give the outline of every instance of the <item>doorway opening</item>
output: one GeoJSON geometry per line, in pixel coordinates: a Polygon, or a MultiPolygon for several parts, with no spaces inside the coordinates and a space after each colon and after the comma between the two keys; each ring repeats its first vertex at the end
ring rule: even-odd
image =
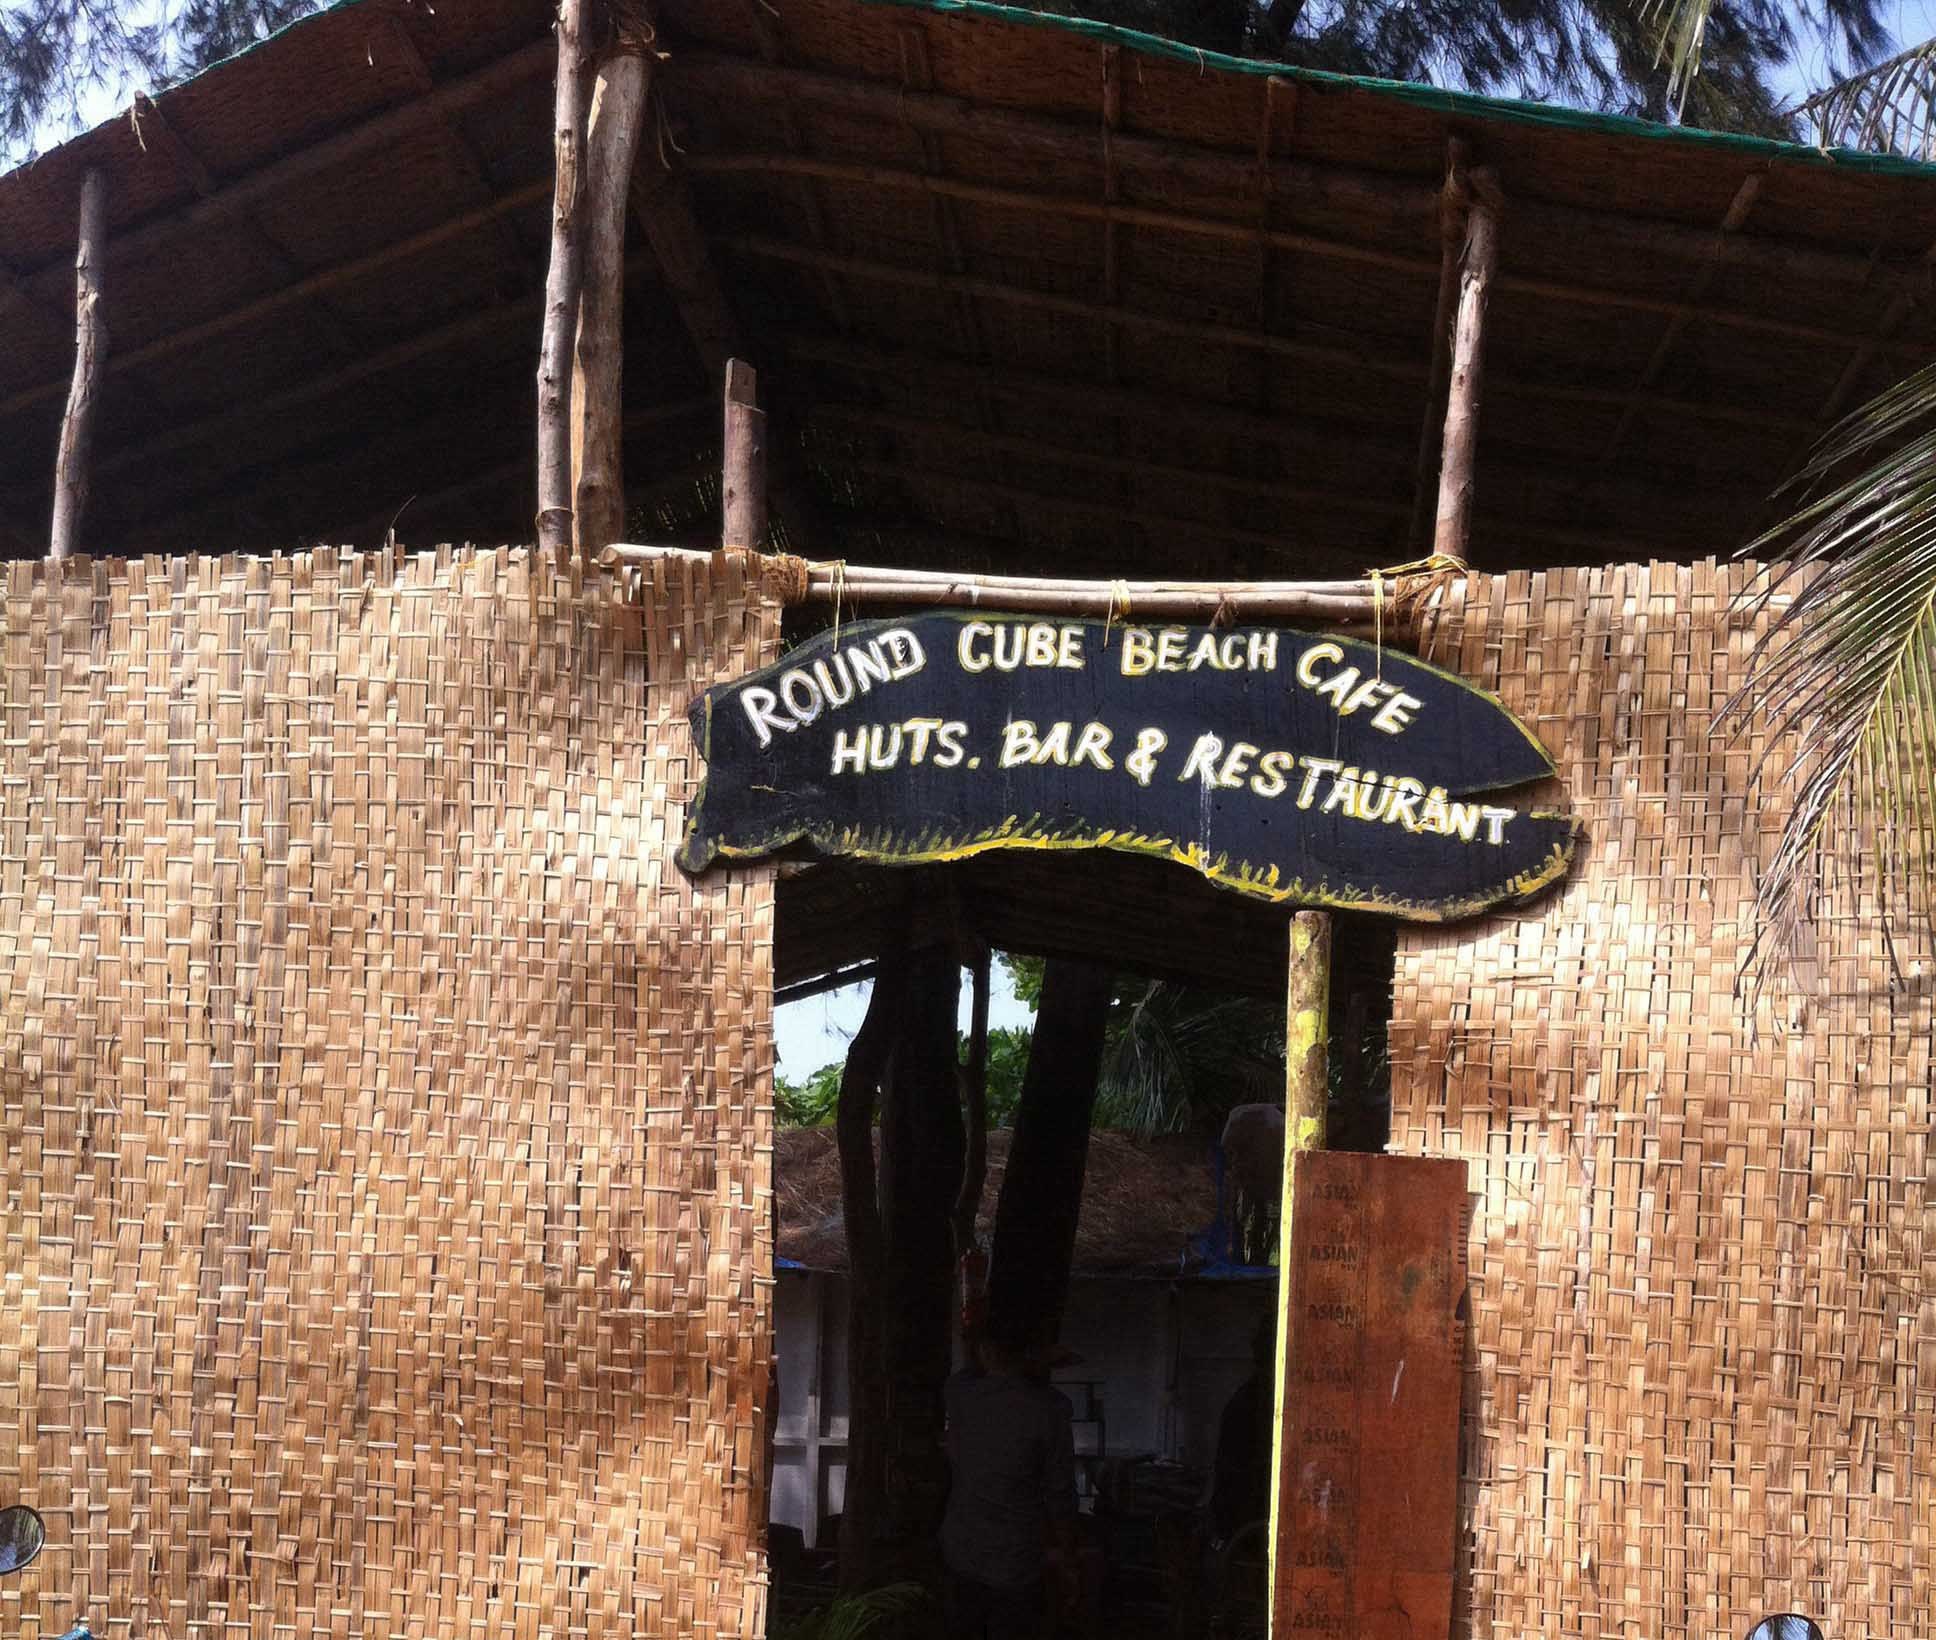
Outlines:
{"type": "MultiPolygon", "coordinates": [[[[975,1216],[975,1247],[986,1257],[1003,1204],[1029,1056],[1054,1021],[1036,1012],[1047,968],[1072,962],[1107,970],[1107,1010],[1068,1267],[1047,1371],[1070,1410],[1077,1500],[1075,1589],[1061,1633],[1160,1638],[1263,1635],[1267,1500],[1233,1509],[1231,1487],[1267,1486],[1268,1463],[1231,1464],[1231,1446],[1256,1447],[1256,1382],[1276,1308],[1288,913],[1212,886],[1191,871],[1141,857],[1087,851],[1061,854],[997,853],[932,868],[877,868],[840,861],[784,866],[776,927],[779,1070],[775,1177],[778,1278],[770,1540],[774,1573],[773,1632],[837,1598],[857,1447],[855,1285],[835,1122],[842,1069],[887,951],[946,945],[963,961],[990,950],[986,1175],[975,1216]]],[[[1396,932],[1387,921],[1343,915],[1336,922],[1330,1023],[1332,1144],[1380,1151],[1389,1137],[1388,1025],[1396,932]]],[[[897,1580],[939,1588],[945,1572],[932,1542],[907,1541],[891,1557],[897,1580]]],[[[948,1367],[965,1363],[960,1290],[949,1295],[948,1367]]],[[[873,1523],[876,1536],[933,1538],[932,1517],[873,1523]]],[[[972,987],[963,973],[958,1006],[959,1056],[968,1058],[972,987]]],[[[940,1632],[933,1609],[882,1634],[940,1632]]],[[[1269,1451],[1269,1393],[1260,1438],[1269,1451]]]]}

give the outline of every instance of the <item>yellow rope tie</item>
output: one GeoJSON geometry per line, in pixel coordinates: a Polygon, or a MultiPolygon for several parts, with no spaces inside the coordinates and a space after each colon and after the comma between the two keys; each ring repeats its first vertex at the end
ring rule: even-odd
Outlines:
{"type": "Polygon", "coordinates": [[[1119,603],[1121,617],[1126,624],[1132,609],[1127,580],[1113,578],[1109,584],[1109,596],[1106,612],[1102,648],[1107,651],[1112,628],[1117,618],[1119,603]]]}
{"type": "Polygon", "coordinates": [[[1383,589],[1384,572],[1375,568],[1369,572],[1373,599],[1374,614],[1375,678],[1382,683],[1383,640],[1382,635],[1383,613],[1383,589]]]}
{"type": "Polygon", "coordinates": [[[831,561],[833,597],[833,616],[832,639],[833,646],[837,649],[839,645],[846,566],[844,558],[831,561]]]}
{"type": "Polygon", "coordinates": [[[1436,578],[1470,574],[1470,566],[1459,556],[1435,552],[1423,558],[1368,572],[1374,603],[1375,643],[1378,654],[1378,676],[1382,681],[1383,582],[1388,579],[1393,583],[1392,604],[1396,615],[1405,597],[1402,582],[1422,578],[1436,578]]]}

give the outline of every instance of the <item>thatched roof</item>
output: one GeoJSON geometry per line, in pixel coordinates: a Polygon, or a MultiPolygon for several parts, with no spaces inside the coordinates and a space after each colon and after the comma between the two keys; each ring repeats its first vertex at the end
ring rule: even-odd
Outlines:
{"type": "MultiPolygon", "coordinates": [[[[1207,1143],[1186,1137],[1143,1140],[1100,1130],[1091,1136],[1074,1260],[1076,1274],[1154,1277],[1187,1274],[1198,1266],[1191,1253],[1192,1238],[1209,1229],[1217,1213],[1217,1193],[1207,1143]]],[[[831,1128],[783,1130],[777,1135],[774,1168],[779,1257],[810,1269],[845,1271],[847,1263],[837,1149],[831,1128]]],[[[979,1220],[982,1235],[989,1236],[1012,1135],[1008,1129],[989,1134],[988,1173],[979,1220]]]]}
{"type": "MultiPolygon", "coordinates": [[[[973,567],[1052,564],[1105,574],[1346,572],[1407,557],[1440,257],[1436,201],[1452,136],[1497,173],[1505,198],[1502,282],[1493,299],[1473,553],[1482,566],[1707,553],[1737,542],[1823,422],[1932,352],[1936,329],[1926,254],[1936,242],[1936,171],[1221,59],[1100,27],[957,0],[661,0],[665,122],[646,143],[627,305],[628,474],[653,538],[705,533],[723,351],[752,357],[775,415],[774,472],[790,541],[815,555],[973,567]]],[[[99,165],[109,177],[111,367],[96,455],[88,544],[119,552],[378,540],[394,516],[406,541],[530,534],[533,386],[549,172],[549,8],[544,0],[349,0],[0,180],[0,515],[8,551],[39,552],[71,347],[72,238],[82,172],[99,165]]]]}

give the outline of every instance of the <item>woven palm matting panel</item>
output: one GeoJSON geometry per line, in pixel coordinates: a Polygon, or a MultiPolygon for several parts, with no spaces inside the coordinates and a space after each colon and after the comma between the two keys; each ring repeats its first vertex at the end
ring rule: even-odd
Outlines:
{"type": "Polygon", "coordinates": [[[1730,739],[1714,718],[1740,679],[1754,632],[1728,608],[1746,570],[1709,564],[1574,570],[1469,580],[1457,587],[1427,650],[1520,712],[1558,761],[1563,794],[1586,820],[1582,853],[1565,888],[1535,906],[1453,930],[1408,930],[1400,945],[1392,1035],[1394,1147],[1468,1158],[1473,1200],[1460,1611],[1471,1634],[1738,1638],[1760,1614],[1800,1609],[1835,1636],[1925,1637],[1936,1608],[1936,1174],[1932,1174],[1929,942],[1898,918],[1893,957],[1858,884],[1829,906],[1805,986],[1773,978],[1753,1010],[1735,997],[1758,863],[1768,858],[1780,811],[1756,801],[1750,777],[1762,737],[1730,739]]]}
{"type": "Polygon", "coordinates": [[[760,1423],[770,1340],[770,874],[756,868],[689,882],[670,861],[698,770],[683,713],[696,690],[774,653],[778,607],[735,561],[656,568],[635,602],[599,574],[577,584],[518,552],[362,557],[313,556],[8,567],[0,711],[0,1500],[29,1500],[48,1517],[51,1547],[26,1578],[0,1585],[0,1634],[57,1634],[80,1615],[111,1636],[756,1636],[764,1618],[760,1423]]]}

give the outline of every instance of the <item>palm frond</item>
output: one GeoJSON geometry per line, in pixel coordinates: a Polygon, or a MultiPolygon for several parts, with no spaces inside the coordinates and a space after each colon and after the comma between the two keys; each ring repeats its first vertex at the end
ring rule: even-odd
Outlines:
{"type": "Polygon", "coordinates": [[[1927,159],[1936,154],[1936,39],[1931,39],[1845,78],[1801,103],[1797,112],[1809,123],[1820,146],[1874,150],[1927,159]]]}
{"type": "Polygon", "coordinates": [[[867,1640],[868,1636],[889,1632],[889,1625],[922,1612],[929,1600],[922,1586],[912,1581],[887,1585],[864,1593],[841,1597],[830,1605],[805,1615],[778,1632],[775,1640],[867,1640]]]}
{"type": "Polygon", "coordinates": [[[1757,612],[1787,604],[1756,646],[1744,685],[1722,710],[1723,721],[1758,712],[1770,731],[1770,753],[1755,770],[1758,783],[1777,778],[1794,787],[1788,817],[1758,890],[1751,968],[1774,947],[1794,963],[1827,882],[1840,868],[1872,859],[1872,886],[1887,919],[1936,888],[1936,365],[1912,375],[1840,423],[1821,443],[1793,483],[1816,497],[1747,550],[1780,547],[1746,599],[1757,612]],[[1792,753],[1793,764],[1776,776],[1773,757],[1792,753]]]}
{"type": "Polygon", "coordinates": [[[1640,0],[1639,11],[1642,22],[1654,32],[1656,39],[1655,68],[1665,65],[1669,71],[1668,100],[1679,118],[1690,87],[1700,72],[1702,49],[1714,0],[1640,0]]]}
{"type": "Polygon", "coordinates": [[[1166,982],[1150,982],[1123,998],[1112,1021],[1101,1078],[1096,1119],[1100,1125],[1147,1134],[1170,1133],[1221,1115],[1238,1102],[1282,1096],[1282,1010],[1251,998],[1222,995],[1166,982]]]}

